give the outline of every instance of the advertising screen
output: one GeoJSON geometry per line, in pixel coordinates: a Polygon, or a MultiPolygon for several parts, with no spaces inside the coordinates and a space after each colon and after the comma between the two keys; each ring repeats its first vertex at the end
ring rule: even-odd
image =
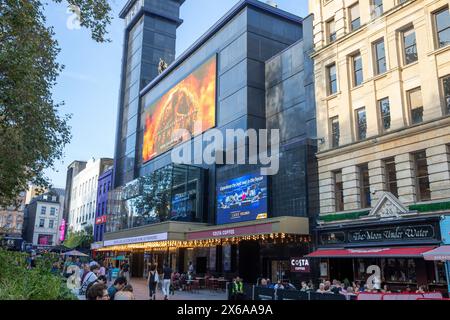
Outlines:
{"type": "Polygon", "coordinates": [[[216,67],[217,61],[216,56],[214,56],[190,74],[162,96],[161,98],[145,107],[144,117],[145,121],[143,143],[143,161],[146,162],[163,153],[171,149],[175,146],[196,136],[215,126],[216,110],[216,67]],[[180,133],[180,129],[188,131],[190,135],[180,133]]]}
{"type": "Polygon", "coordinates": [[[258,174],[249,174],[247,175],[218,184],[217,189],[217,224],[223,224],[264,219],[268,218],[267,189],[267,176],[263,176],[258,174]]]}

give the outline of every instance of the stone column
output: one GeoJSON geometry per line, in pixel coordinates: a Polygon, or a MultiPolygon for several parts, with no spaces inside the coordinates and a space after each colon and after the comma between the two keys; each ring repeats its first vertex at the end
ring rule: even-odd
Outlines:
{"type": "Polygon", "coordinates": [[[404,154],[396,155],[395,159],[397,175],[397,184],[398,188],[399,200],[404,204],[410,204],[416,202],[416,190],[414,168],[414,161],[412,155],[408,153],[404,154]]]}
{"type": "Polygon", "coordinates": [[[331,213],[335,212],[335,203],[334,184],[334,180],[333,173],[330,171],[319,174],[319,182],[320,204],[320,214],[324,214],[331,213]]]}
{"type": "Polygon", "coordinates": [[[355,210],[361,208],[360,194],[360,190],[359,171],[356,165],[355,166],[347,167],[342,170],[343,187],[344,201],[344,210],[355,210]]]}
{"type": "Polygon", "coordinates": [[[377,160],[375,161],[369,162],[368,166],[369,170],[369,176],[371,196],[371,206],[374,207],[380,198],[383,191],[386,191],[386,185],[385,168],[383,160],[377,160]]]}
{"type": "Polygon", "coordinates": [[[449,147],[445,145],[439,145],[427,149],[426,151],[431,195],[431,200],[437,200],[445,198],[450,198],[450,160],[449,147]]]}

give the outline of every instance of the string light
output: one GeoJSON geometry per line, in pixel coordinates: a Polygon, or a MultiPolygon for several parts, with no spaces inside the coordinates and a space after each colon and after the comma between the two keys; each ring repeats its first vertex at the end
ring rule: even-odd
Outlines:
{"type": "Polygon", "coordinates": [[[169,250],[172,251],[178,248],[204,248],[213,247],[221,245],[236,245],[243,241],[258,241],[263,244],[267,244],[271,243],[275,244],[304,243],[311,243],[311,236],[304,236],[281,233],[272,233],[270,234],[250,235],[238,237],[224,238],[220,239],[220,238],[197,240],[191,240],[187,241],[179,240],[171,240],[151,242],[104,247],[95,251],[101,252],[114,251],[128,252],[131,251],[148,251],[152,250],[157,251],[165,251],[169,250]]]}

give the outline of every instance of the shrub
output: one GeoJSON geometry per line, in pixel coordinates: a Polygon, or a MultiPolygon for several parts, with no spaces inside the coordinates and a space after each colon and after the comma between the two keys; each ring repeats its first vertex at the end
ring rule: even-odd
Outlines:
{"type": "Polygon", "coordinates": [[[66,280],[61,276],[50,273],[52,263],[56,258],[51,255],[45,255],[36,258],[36,267],[32,269],[27,269],[27,254],[7,251],[0,249],[0,300],[75,300],[76,298],[66,286],[66,280]]]}

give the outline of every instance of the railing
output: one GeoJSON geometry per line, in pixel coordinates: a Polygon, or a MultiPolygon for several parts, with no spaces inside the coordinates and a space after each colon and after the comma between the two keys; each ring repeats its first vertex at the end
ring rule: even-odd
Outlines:
{"type": "Polygon", "coordinates": [[[357,300],[377,300],[379,301],[386,300],[384,301],[393,300],[444,300],[442,294],[438,292],[432,292],[428,293],[421,294],[415,293],[408,294],[396,293],[359,293],[357,296],[357,300]]]}

